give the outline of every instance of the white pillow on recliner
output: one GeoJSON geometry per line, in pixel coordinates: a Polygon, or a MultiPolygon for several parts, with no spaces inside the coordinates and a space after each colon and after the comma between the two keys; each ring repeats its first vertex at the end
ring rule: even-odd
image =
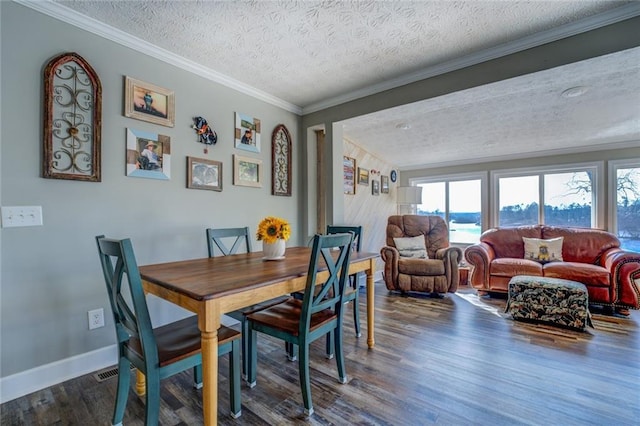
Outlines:
{"type": "Polygon", "coordinates": [[[420,236],[401,238],[393,238],[396,247],[401,257],[420,258],[427,259],[428,257],[426,249],[424,236],[418,235],[420,236]]]}

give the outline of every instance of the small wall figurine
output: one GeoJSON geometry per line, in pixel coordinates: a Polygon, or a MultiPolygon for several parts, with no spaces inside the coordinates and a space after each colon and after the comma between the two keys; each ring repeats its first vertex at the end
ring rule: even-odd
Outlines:
{"type": "MultiPolygon", "coordinates": [[[[193,117],[194,123],[193,127],[199,136],[199,142],[200,142],[206,145],[212,145],[216,144],[217,140],[217,135],[215,131],[209,126],[206,120],[202,117],[193,117]]],[[[204,152],[205,154],[209,151],[205,146],[204,152]]]]}

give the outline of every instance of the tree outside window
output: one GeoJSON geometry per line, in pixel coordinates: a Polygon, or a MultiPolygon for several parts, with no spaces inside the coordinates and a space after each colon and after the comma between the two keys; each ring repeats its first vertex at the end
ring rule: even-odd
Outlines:
{"type": "Polygon", "coordinates": [[[621,242],[623,248],[634,251],[640,252],[640,167],[633,167],[629,168],[618,168],[616,171],[616,213],[617,235],[621,242]]]}

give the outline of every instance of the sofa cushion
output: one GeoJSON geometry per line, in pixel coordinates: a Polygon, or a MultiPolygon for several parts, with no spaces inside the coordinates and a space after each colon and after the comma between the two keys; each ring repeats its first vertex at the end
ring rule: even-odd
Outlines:
{"type": "Polygon", "coordinates": [[[604,267],[584,263],[574,262],[554,262],[543,265],[543,273],[544,277],[561,278],[579,282],[588,286],[593,286],[610,287],[610,273],[604,267]]]}
{"type": "Polygon", "coordinates": [[[413,237],[397,238],[393,238],[396,247],[401,257],[418,258],[424,259],[428,258],[426,250],[425,241],[424,236],[420,235],[413,237]]]}
{"type": "Polygon", "coordinates": [[[490,265],[490,275],[495,276],[499,276],[510,277],[518,275],[523,275],[542,276],[543,272],[542,265],[538,262],[526,259],[508,258],[499,258],[493,260],[490,265]]]}
{"type": "Polygon", "coordinates": [[[556,261],[562,261],[563,237],[561,237],[550,239],[543,239],[523,237],[524,247],[524,258],[542,263],[546,263],[556,261]]]}
{"type": "Polygon", "coordinates": [[[545,239],[549,238],[564,237],[563,252],[563,260],[570,262],[577,262],[593,264],[597,264],[602,254],[612,248],[616,248],[620,246],[620,242],[616,236],[608,232],[602,230],[587,228],[568,228],[549,226],[544,226],[542,232],[545,239]]]}
{"type": "Polygon", "coordinates": [[[419,276],[436,276],[445,274],[444,261],[437,259],[426,259],[404,258],[400,258],[398,262],[398,270],[400,274],[414,275],[419,276]]]}
{"type": "Polygon", "coordinates": [[[534,238],[542,238],[541,225],[535,225],[533,226],[526,226],[511,228],[496,228],[485,231],[481,236],[480,241],[488,244],[493,248],[496,258],[524,258],[524,248],[523,237],[534,238]]]}

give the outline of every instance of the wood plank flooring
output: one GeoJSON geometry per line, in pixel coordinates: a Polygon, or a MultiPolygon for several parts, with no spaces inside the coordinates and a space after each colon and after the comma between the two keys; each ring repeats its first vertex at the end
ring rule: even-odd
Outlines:
{"type": "MultiPolygon", "coordinates": [[[[312,349],[311,379],[315,414],[309,418],[303,417],[297,363],[286,361],[282,343],[260,335],[258,386],[252,389],[242,385],[242,416],[236,420],[229,416],[227,360],[220,358],[219,425],[276,425],[299,424],[323,425],[637,425],[640,417],[640,312],[632,311],[629,319],[594,314],[595,328],[582,332],[511,321],[504,313],[505,299],[478,297],[473,290],[465,289],[440,299],[389,294],[382,283],[377,283],[376,306],[376,347],[369,351],[366,344],[366,321],[363,321],[363,338],[355,339],[350,315],[346,315],[345,344],[348,384],[338,384],[335,361],[324,358],[324,339],[315,342],[312,349]]],[[[8,402],[0,407],[1,425],[110,425],[117,378],[98,383],[92,375],[86,375],[8,402]]],[[[190,372],[162,381],[161,425],[202,425],[201,391],[193,390],[190,372]]],[[[144,402],[131,390],[124,423],[131,426],[144,424],[144,402]]],[[[361,315],[365,319],[365,305],[361,302],[361,315]]]]}

